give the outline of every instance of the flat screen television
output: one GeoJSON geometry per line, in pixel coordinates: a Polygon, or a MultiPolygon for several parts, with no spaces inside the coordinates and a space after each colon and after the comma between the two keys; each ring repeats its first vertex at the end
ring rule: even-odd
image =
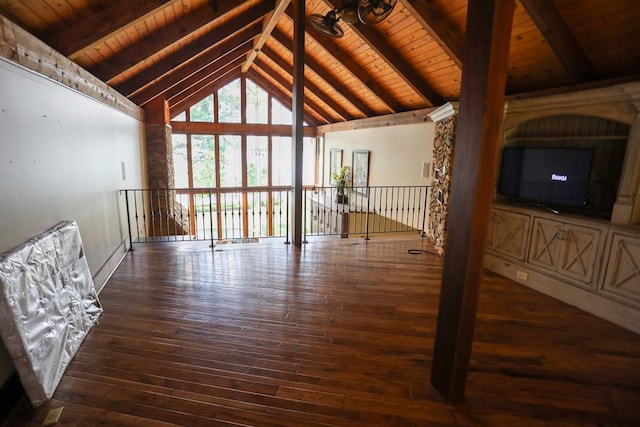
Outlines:
{"type": "Polygon", "coordinates": [[[508,147],[503,149],[501,167],[498,186],[498,193],[504,196],[535,202],[550,206],[584,207],[589,185],[594,152],[593,148],[542,148],[520,147],[508,147]]]}

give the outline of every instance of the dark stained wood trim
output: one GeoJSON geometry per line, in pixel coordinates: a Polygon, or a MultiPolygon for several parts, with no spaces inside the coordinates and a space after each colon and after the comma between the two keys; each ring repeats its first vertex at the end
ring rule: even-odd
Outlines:
{"type": "MultiPolygon", "coordinates": [[[[281,92],[281,90],[270,82],[256,70],[255,62],[246,74],[258,84],[274,98],[278,100],[281,104],[291,110],[292,106],[292,101],[290,96],[281,92]]],[[[315,116],[305,109],[305,121],[311,126],[317,126],[321,123],[319,119],[320,116],[315,116]]],[[[321,117],[322,123],[327,123],[321,117]]],[[[290,131],[287,136],[291,135],[290,131]]],[[[272,108],[270,104],[268,108],[272,108]]],[[[318,113],[313,112],[314,114],[318,113]]]]}
{"type": "Polygon", "coordinates": [[[184,47],[162,59],[157,62],[152,66],[124,82],[115,88],[122,93],[130,94],[149,84],[187,62],[193,60],[199,56],[205,54],[207,50],[217,45],[241,30],[242,29],[260,20],[264,15],[270,11],[270,3],[274,2],[272,1],[264,1],[247,10],[242,14],[229,20],[212,31],[198,38],[184,47]]]}
{"type": "Polygon", "coordinates": [[[284,13],[291,0],[278,0],[277,4],[273,12],[266,16],[263,21],[263,29],[258,40],[257,38],[252,50],[247,56],[247,60],[243,65],[241,69],[242,73],[246,73],[251,66],[255,58],[262,49],[265,43],[270,37],[273,30],[284,13]]]}
{"type": "MultiPolygon", "coordinates": [[[[255,135],[280,136],[292,136],[292,125],[257,124],[225,123],[193,122],[171,121],[172,130],[176,133],[205,134],[232,134],[255,135]]],[[[316,132],[315,127],[309,126],[304,126],[304,136],[315,136],[316,132]]],[[[249,78],[253,79],[250,73],[246,73],[249,78]]]]}
{"type": "Polygon", "coordinates": [[[374,51],[422,98],[433,106],[437,106],[442,105],[445,101],[424,79],[418,72],[414,70],[400,54],[389,43],[386,38],[381,35],[372,27],[359,23],[350,26],[370,47],[374,51]]]}
{"type": "Polygon", "coordinates": [[[520,2],[542,34],[545,39],[576,84],[597,79],[597,73],[586,54],[577,42],[570,29],[554,5],[552,1],[544,0],[521,0],[520,2]]]}
{"type": "Polygon", "coordinates": [[[112,57],[91,68],[90,72],[107,82],[158,52],[213,21],[223,16],[230,11],[242,4],[243,0],[231,0],[217,3],[224,6],[213,6],[208,3],[182,18],[173,24],[158,31],[154,34],[122,50],[112,57]]]}
{"type": "Polygon", "coordinates": [[[432,8],[426,0],[404,0],[403,4],[405,7],[441,47],[458,67],[462,69],[462,43],[448,27],[433,13],[432,8]]]}
{"type": "Polygon", "coordinates": [[[67,25],[49,37],[50,45],[72,60],[83,51],[99,43],[121,28],[143,20],[154,13],[170,4],[174,0],[139,0],[133,1],[122,0],[111,3],[108,7],[94,11],[91,15],[83,17],[73,25],[67,25]]]}
{"type": "Polygon", "coordinates": [[[305,63],[305,27],[306,21],[305,10],[306,0],[294,0],[293,4],[294,14],[293,41],[292,49],[293,59],[292,111],[293,115],[292,138],[293,183],[292,198],[293,213],[292,218],[292,244],[301,249],[303,242],[304,215],[303,210],[304,201],[303,196],[303,128],[305,100],[305,79],[304,75],[305,63]]]}
{"type": "MultiPolygon", "coordinates": [[[[309,24],[306,28],[306,34],[312,38],[330,55],[343,65],[354,77],[362,82],[364,87],[369,88],[372,92],[381,102],[387,106],[387,110],[383,111],[379,111],[374,114],[365,114],[369,116],[403,111],[407,109],[400,103],[384,88],[371,76],[364,71],[362,67],[357,64],[348,53],[343,50],[329,38],[313,28],[309,24]]],[[[285,42],[288,38],[277,41],[291,51],[289,40],[289,47],[285,42]]],[[[287,16],[292,20],[292,14],[291,9],[287,9],[287,16]]],[[[360,108],[351,101],[353,97],[347,97],[354,106],[364,113],[360,108]]],[[[346,93],[351,93],[351,89],[347,92],[342,92],[344,97],[346,93]]],[[[277,34],[273,36],[277,40],[277,34]]],[[[354,99],[359,99],[356,95],[354,99]]]]}
{"type": "Polygon", "coordinates": [[[251,26],[246,28],[231,37],[190,61],[164,75],[153,83],[134,94],[127,94],[136,104],[141,105],[155,96],[164,92],[183,81],[207,66],[213,61],[219,57],[232,52],[244,45],[247,41],[251,40],[261,32],[258,23],[251,26]]]}
{"type": "Polygon", "coordinates": [[[198,91],[192,92],[184,92],[180,95],[168,101],[172,118],[176,114],[187,109],[192,105],[198,102],[203,98],[213,93],[217,88],[225,85],[237,78],[239,78],[239,68],[243,61],[241,57],[226,65],[213,75],[211,76],[207,85],[201,87],[198,91]]]}
{"type": "Polygon", "coordinates": [[[452,183],[447,231],[447,242],[442,279],[441,292],[431,374],[431,384],[450,402],[457,402],[464,397],[473,340],[485,241],[489,220],[504,104],[508,57],[514,6],[514,0],[468,0],[467,27],[465,45],[474,49],[465,49],[463,61],[462,89],[452,172],[452,183]]]}
{"type": "MultiPolygon", "coordinates": [[[[337,80],[330,71],[320,64],[310,56],[307,56],[306,61],[306,66],[334,88],[335,91],[343,96],[356,108],[366,116],[378,115],[374,111],[361,100],[358,95],[353,89],[348,87],[337,80]]],[[[285,48],[292,53],[293,50],[293,42],[284,34],[277,29],[272,32],[272,37],[285,48]]]]}
{"type": "MultiPolygon", "coordinates": [[[[292,87],[292,81],[288,81],[285,77],[278,73],[264,61],[261,57],[257,57],[254,62],[254,66],[256,66],[271,77],[276,82],[284,87],[292,87]]],[[[324,119],[325,123],[329,123],[340,120],[339,116],[335,116],[331,114],[308,97],[305,101],[305,105],[310,109],[314,110],[318,115],[324,119]]]]}
{"type": "MultiPolygon", "coordinates": [[[[340,115],[343,120],[350,120],[355,118],[331,97],[324,92],[311,81],[307,80],[305,85],[307,90],[308,90],[320,99],[339,115],[340,115]]],[[[291,65],[277,53],[267,46],[264,46],[261,52],[281,68],[289,73],[291,70],[291,65]]]]}
{"type": "Polygon", "coordinates": [[[83,94],[97,101],[116,109],[140,121],[144,121],[144,113],[138,106],[70,60],[52,49],[41,41],[0,14],[0,56],[14,63],[26,68],[83,94]]]}

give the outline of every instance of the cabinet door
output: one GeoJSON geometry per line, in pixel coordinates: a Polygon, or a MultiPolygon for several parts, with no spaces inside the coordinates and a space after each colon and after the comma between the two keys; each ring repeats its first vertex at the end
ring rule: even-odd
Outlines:
{"type": "Polygon", "coordinates": [[[558,265],[561,242],[560,238],[563,230],[560,222],[539,218],[535,218],[533,224],[532,234],[528,260],[530,264],[542,267],[555,272],[558,265]]]}
{"type": "Polygon", "coordinates": [[[618,234],[614,234],[612,239],[608,265],[602,290],[603,293],[620,297],[625,300],[640,303],[640,238],[618,234]]]}
{"type": "Polygon", "coordinates": [[[490,225],[487,244],[488,248],[503,255],[509,256],[523,261],[525,258],[530,220],[530,216],[525,214],[499,210],[493,210],[490,225]]]}
{"type": "Polygon", "coordinates": [[[564,224],[564,228],[560,234],[560,238],[562,242],[560,257],[560,262],[557,270],[559,274],[586,284],[590,284],[593,278],[594,268],[599,247],[601,231],[597,229],[571,224],[564,224]]]}

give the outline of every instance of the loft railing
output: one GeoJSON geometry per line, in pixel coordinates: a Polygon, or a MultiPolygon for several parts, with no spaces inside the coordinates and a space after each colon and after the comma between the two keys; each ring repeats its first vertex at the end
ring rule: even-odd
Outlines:
{"type": "MultiPolygon", "coordinates": [[[[292,211],[292,188],[287,186],[269,187],[204,188],[168,189],[131,189],[121,190],[126,208],[130,248],[136,243],[168,241],[208,240],[213,247],[218,242],[239,242],[256,241],[262,238],[282,238],[288,244],[292,211]]],[[[336,201],[335,187],[307,187],[303,189],[304,240],[314,236],[338,235],[345,237],[359,234],[367,240],[371,234],[382,233],[415,232],[423,233],[425,228],[428,186],[377,186],[373,187],[357,187],[348,189],[347,200],[336,201]]]]}

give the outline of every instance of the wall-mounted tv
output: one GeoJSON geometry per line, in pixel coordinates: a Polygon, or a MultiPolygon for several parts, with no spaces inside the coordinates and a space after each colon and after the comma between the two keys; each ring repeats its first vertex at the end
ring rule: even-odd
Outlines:
{"type": "Polygon", "coordinates": [[[593,148],[543,148],[521,147],[508,147],[503,149],[501,167],[498,186],[498,193],[504,196],[531,201],[551,206],[584,207],[589,185],[594,152],[593,148]]]}

